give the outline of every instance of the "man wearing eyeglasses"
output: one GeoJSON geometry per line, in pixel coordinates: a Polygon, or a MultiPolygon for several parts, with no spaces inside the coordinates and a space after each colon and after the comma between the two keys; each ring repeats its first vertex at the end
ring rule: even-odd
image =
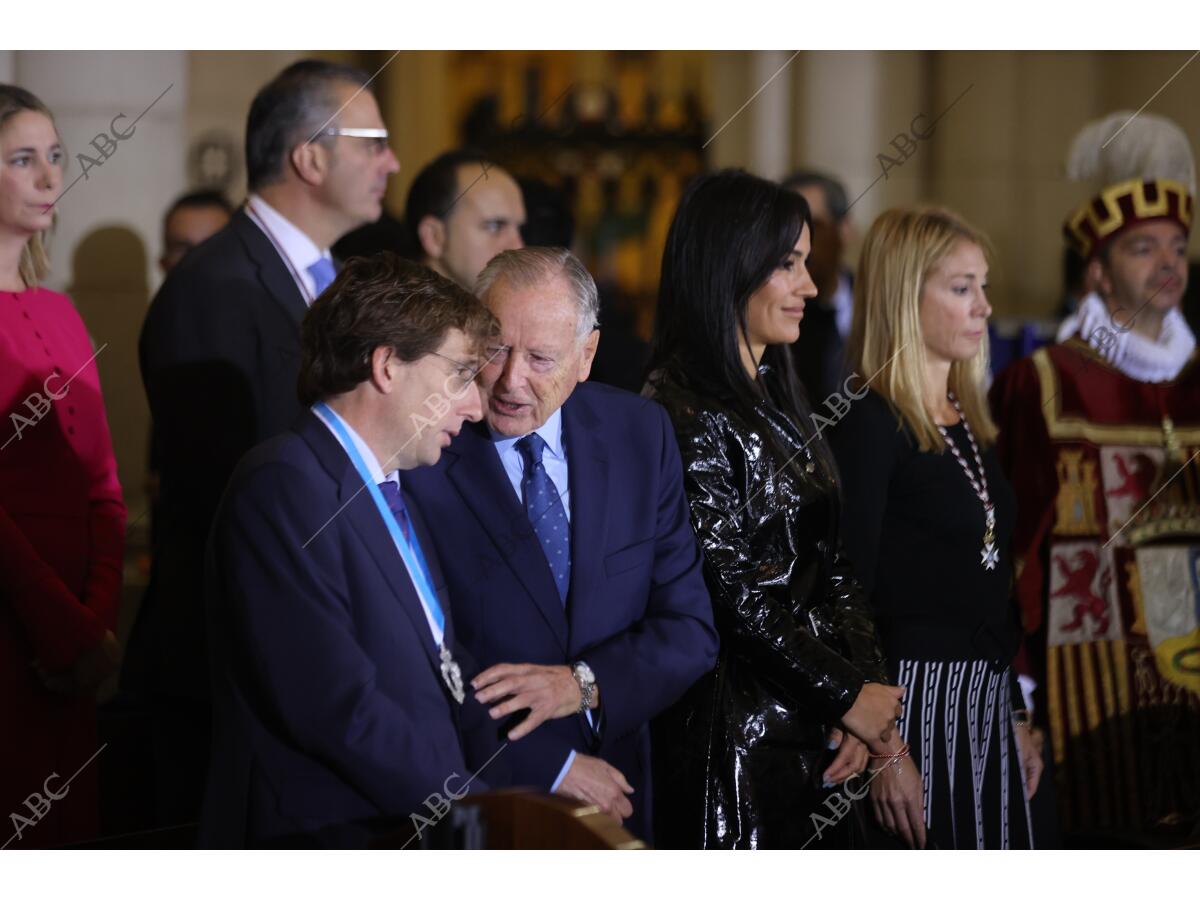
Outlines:
{"type": "Polygon", "coordinates": [[[505,251],[486,264],[475,291],[500,323],[479,375],[485,421],[464,426],[436,464],[404,473],[404,486],[429,525],[432,545],[442,561],[459,640],[481,670],[465,680],[475,700],[488,706],[490,719],[463,725],[466,760],[478,765],[489,759],[497,724],[511,743],[487,773],[493,787],[533,787],[593,804],[643,839],[651,840],[650,723],[716,663],[717,636],[686,500],[678,450],[665,411],[654,401],[587,381],[599,339],[597,290],[593,277],[568,249],[537,247],[505,251]]]}
{"type": "Polygon", "coordinates": [[[237,461],[250,447],[287,429],[301,410],[296,389],[300,363],[300,322],[307,309],[335,278],[330,246],[348,231],[379,218],[388,177],[399,169],[365,72],[324,61],[303,60],[288,67],[254,97],[247,120],[246,151],[249,198],[230,223],[173,269],[151,304],[139,343],[141,369],[152,413],[161,469],[161,517],[150,582],[129,646],[121,687],[143,698],[151,710],[158,826],[194,820],[202,791],[209,746],[209,673],[203,635],[203,553],[216,505],[237,461]]]}
{"type": "Polygon", "coordinates": [[[469,791],[485,791],[495,762],[504,752],[483,706],[466,689],[477,668],[461,642],[433,542],[406,486],[411,472],[435,464],[464,424],[482,419],[482,403],[475,379],[484,346],[498,338],[498,322],[472,294],[415,262],[382,253],[351,260],[304,318],[299,393],[310,406],[285,433],[253,449],[237,467],[215,519],[206,570],[206,606],[214,680],[213,755],[198,843],[209,848],[260,846],[366,846],[379,816],[422,832],[469,791]],[[464,757],[459,733],[492,731],[470,762],[464,757]]]}

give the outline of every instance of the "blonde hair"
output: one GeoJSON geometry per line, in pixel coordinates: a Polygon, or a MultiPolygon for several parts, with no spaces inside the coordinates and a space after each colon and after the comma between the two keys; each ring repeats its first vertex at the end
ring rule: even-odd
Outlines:
{"type": "MultiPolygon", "coordinates": [[[[932,270],[963,240],[976,245],[990,258],[990,245],[985,235],[951,211],[938,208],[886,211],[875,220],[865,238],[854,288],[854,312],[847,356],[854,370],[888,401],[894,412],[914,434],[921,451],[941,452],[946,445],[926,404],[924,391],[927,353],[921,329],[919,311],[922,290],[932,270]]],[[[982,447],[993,443],[998,432],[988,408],[984,386],[989,364],[988,338],[985,332],[978,352],[970,359],[951,362],[948,388],[955,394],[970,428],[982,447]]]]}
{"type": "MultiPolygon", "coordinates": [[[[50,272],[50,262],[45,240],[42,232],[38,232],[28,240],[22,250],[18,266],[19,275],[28,287],[35,287],[50,272]]],[[[35,95],[24,89],[10,84],[0,84],[0,132],[6,127],[9,119],[21,112],[28,111],[39,113],[48,117],[53,125],[54,120],[50,110],[35,95]]]]}

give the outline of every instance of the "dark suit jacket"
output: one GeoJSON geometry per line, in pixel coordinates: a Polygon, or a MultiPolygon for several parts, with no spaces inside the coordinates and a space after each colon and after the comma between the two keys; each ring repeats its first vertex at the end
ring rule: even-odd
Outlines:
{"type": "MultiPolygon", "coordinates": [[[[236,847],[333,832],[339,826],[384,817],[433,816],[424,800],[449,788],[458,793],[470,776],[460,748],[459,721],[477,720],[475,737],[497,728],[482,725],[487,713],[469,694],[465,708],[453,701],[441,678],[438,657],[420,601],[386,527],[347,454],[322,422],[307,411],[292,431],[255,448],[240,465],[219,508],[208,552],[206,579],[209,634],[212,650],[214,723],[213,754],[199,838],[203,846],[236,847]]],[[[446,646],[456,648],[443,577],[433,553],[426,554],[447,617],[446,646]]],[[[425,548],[432,543],[418,512],[413,510],[414,527],[425,548]]],[[[352,829],[340,832],[337,841],[355,843],[352,829]]],[[[476,673],[460,650],[466,680],[476,673]]],[[[478,778],[470,790],[487,790],[478,778]]]]}
{"type": "Polygon", "coordinates": [[[296,389],[300,355],[299,326],[307,307],[287,267],[262,230],[242,210],[235,214],[229,225],[191,252],[170,274],[151,303],[139,342],[140,364],[152,414],[161,478],[160,519],[151,580],[126,656],[123,686],[176,697],[207,698],[208,684],[201,599],[204,546],[218,501],[238,460],[253,446],[287,429],[301,411],[296,389]]]}
{"type": "MultiPolygon", "coordinates": [[[[549,789],[571,750],[601,757],[621,771],[635,789],[630,830],[650,838],[649,722],[715,664],[717,645],[710,600],[701,572],[701,558],[689,518],[678,447],[666,413],[658,404],[618,389],[586,383],[577,386],[563,408],[564,442],[568,459],[572,568],[565,612],[539,543],[484,425],[466,426],[435,466],[406,473],[406,484],[429,525],[439,556],[455,563],[445,569],[459,637],[482,669],[501,662],[561,665],[584,659],[597,675],[604,725],[598,740],[582,715],[552,720],[510,745],[489,774],[490,782],[549,789]]],[[[466,733],[469,762],[486,751],[491,733],[466,733]]]]}

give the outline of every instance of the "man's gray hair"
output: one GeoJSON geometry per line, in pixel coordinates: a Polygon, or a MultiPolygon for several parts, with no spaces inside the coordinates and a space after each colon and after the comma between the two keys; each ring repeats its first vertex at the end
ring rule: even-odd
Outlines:
{"type": "Polygon", "coordinates": [[[504,251],[493,258],[481,272],[475,286],[475,294],[481,298],[501,279],[516,288],[527,288],[536,286],[557,277],[562,277],[568,285],[578,312],[577,340],[582,340],[599,326],[599,305],[598,292],[593,278],[581,262],[570,250],[560,247],[542,247],[538,246],[504,251]]]}

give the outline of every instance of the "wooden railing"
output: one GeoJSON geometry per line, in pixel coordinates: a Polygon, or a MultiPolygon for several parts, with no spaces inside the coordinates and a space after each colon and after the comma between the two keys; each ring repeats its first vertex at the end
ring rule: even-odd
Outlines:
{"type": "MultiPolygon", "coordinates": [[[[597,807],[556,795],[541,794],[518,790],[502,790],[462,798],[457,805],[478,808],[486,835],[485,844],[487,849],[647,849],[646,845],[597,807]]],[[[417,848],[411,829],[388,836],[375,845],[380,849],[417,848]]]]}

